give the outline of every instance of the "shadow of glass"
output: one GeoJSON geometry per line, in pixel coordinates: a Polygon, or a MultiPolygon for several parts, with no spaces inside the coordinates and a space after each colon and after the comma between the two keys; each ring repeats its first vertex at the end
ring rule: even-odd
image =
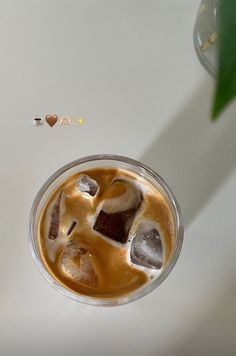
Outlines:
{"type": "Polygon", "coordinates": [[[173,121],[151,145],[149,149],[144,153],[140,160],[148,165],[158,172],[167,182],[174,192],[181,207],[184,219],[185,226],[188,226],[193,219],[210,199],[229,175],[236,165],[236,121],[235,106],[231,107],[218,122],[214,123],[210,122],[210,108],[212,96],[212,82],[204,82],[182,111],[178,113],[173,121]]]}
{"type": "Polygon", "coordinates": [[[236,290],[235,285],[230,288],[227,283],[223,288],[224,294],[220,295],[216,301],[212,305],[207,312],[204,318],[196,325],[190,333],[186,335],[185,339],[180,340],[179,344],[175,344],[172,350],[165,352],[163,356],[202,356],[209,355],[220,356],[224,355],[231,356],[235,356],[236,344],[235,332],[236,324],[236,290]]]}

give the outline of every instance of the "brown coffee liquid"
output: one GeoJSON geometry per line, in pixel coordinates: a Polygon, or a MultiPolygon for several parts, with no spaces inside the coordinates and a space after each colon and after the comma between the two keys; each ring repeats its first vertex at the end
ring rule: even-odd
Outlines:
{"type": "MultiPolygon", "coordinates": [[[[161,193],[151,183],[135,174],[122,169],[104,168],[96,168],[81,172],[69,178],[51,195],[44,208],[40,217],[38,230],[40,251],[42,259],[49,273],[66,288],[77,293],[93,297],[106,298],[124,296],[144,286],[150,279],[162,273],[171,256],[174,242],[174,222],[171,211],[167,202],[161,193]],[[122,180],[136,183],[136,188],[141,190],[142,199],[141,203],[137,204],[137,210],[131,225],[127,243],[119,243],[102,234],[94,229],[95,222],[104,200],[122,197],[126,190],[122,184],[122,180]],[[152,221],[158,225],[163,245],[163,265],[160,271],[149,269],[132,263],[129,256],[130,252],[130,242],[138,224],[145,220],[152,221]],[[93,197],[86,193],[81,193],[74,189],[79,176],[87,175],[98,183],[99,190],[93,197]],[[84,269],[82,278],[76,278],[78,268],[84,269]],[[113,184],[117,179],[121,180],[121,184],[113,184]],[[72,258],[67,257],[71,254],[72,258]]],[[[129,203],[127,199],[121,199],[119,203],[125,205],[129,203]]],[[[120,211],[124,210],[121,205],[120,211]]]]}

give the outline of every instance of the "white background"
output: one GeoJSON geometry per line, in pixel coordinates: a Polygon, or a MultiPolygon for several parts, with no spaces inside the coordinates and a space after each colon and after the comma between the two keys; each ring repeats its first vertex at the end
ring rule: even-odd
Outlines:
{"type": "Polygon", "coordinates": [[[236,105],[232,105],[216,124],[210,123],[209,116],[214,83],[197,61],[192,42],[192,30],[199,0],[0,0],[0,161],[1,165],[0,182],[0,279],[1,283],[0,302],[0,352],[1,356],[16,355],[99,356],[138,355],[156,356],[235,355],[236,343],[236,221],[236,105]],[[113,308],[99,308],[82,305],[65,298],[47,284],[34,265],[27,243],[27,221],[33,198],[44,181],[56,170],[66,163],[83,156],[98,153],[113,153],[125,155],[142,161],[158,171],[172,187],[181,205],[185,222],[185,239],[180,259],[168,279],[151,294],[129,305],[113,308]],[[51,113],[85,118],[84,125],[76,127],[44,126],[39,128],[32,126],[33,117],[51,113]]]}

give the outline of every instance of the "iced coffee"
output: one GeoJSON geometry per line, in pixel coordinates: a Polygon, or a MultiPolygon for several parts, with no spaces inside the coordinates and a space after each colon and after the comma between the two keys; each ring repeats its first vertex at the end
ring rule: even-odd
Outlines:
{"type": "Polygon", "coordinates": [[[172,211],[163,193],[149,181],[137,174],[124,169],[108,167],[98,167],[82,171],[69,177],[53,192],[44,205],[39,219],[38,230],[38,240],[41,258],[49,274],[59,283],[67,289],[80,295],[98,298],[114,298],[127,295],[142,288],[161,274],[167,265],[173,253],[175,225],[172,211]]]}

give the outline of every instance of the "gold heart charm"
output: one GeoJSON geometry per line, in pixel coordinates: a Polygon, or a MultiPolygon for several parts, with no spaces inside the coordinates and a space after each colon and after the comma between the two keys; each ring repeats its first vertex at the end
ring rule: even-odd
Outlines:
{"type": "Polygon", "coordinates": [[[58,116],[54,114],[52,115],[47,115],[45,116],[45,120],[51,128],[52,127],[56,124],[56,123],[58,120],[58,116]]]}

